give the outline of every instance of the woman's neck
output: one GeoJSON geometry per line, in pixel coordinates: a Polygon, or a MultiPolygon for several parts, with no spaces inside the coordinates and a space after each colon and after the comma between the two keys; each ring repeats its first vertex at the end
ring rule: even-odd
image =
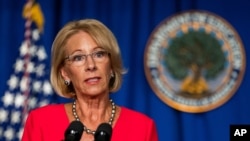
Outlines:
{"type": "Polygon", "coordinates": [[[76,103],[76,113],[81,121],[82,121],[84,125],[90,129],[95,130],[99,124],[104,122],[108,122],[110,117],[111,117],[112,111],[112,106],[109,100],[110,99],[103,100],[97,99],[79,100],[77,98],[76,103]]]}

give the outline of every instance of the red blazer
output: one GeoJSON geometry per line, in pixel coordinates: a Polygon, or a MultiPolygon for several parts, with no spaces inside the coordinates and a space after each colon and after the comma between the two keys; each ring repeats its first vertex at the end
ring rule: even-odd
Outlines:
{"type": "MultiPolygon", "coordinates": [[[[31,111],[26,121],[22,138],[22,141],[60,141],[64,140],[64,133],[67,127],[69,126],[70,122],[68,118],[63,104],[56,104],[54,105],[50,105],[39,108],[31,111]]],[[[111,141],[158,141],[158,137],[157,133],[156,126],[153,120],[147,116],[143,114],[129,109],[121,106],[121,112],[119,117],[116,123],[113,128],[111,141]]]]}

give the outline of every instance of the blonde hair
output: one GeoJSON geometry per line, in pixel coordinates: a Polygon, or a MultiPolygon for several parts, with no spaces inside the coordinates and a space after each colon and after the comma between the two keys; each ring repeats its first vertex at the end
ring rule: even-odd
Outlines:
{"type": "Polygon", "coordinates": [[[115,92],[120,88],[122,81],[122,75],[126,72],[123,68],[121,56],[119,47],[116,39],[112,32],[102,23],[100,21],[93,19],[83,19],[85,20],[74,21],[70,22],[67,24],[58,32],[52,45],[51,55],[51,72],[50,77],[51,83],[54,89],[57,93],[59,95],[63,97],[69,98],[73,98],[73,97],[72,93],[76,93],[72,85],[67,86],[66,84],[65,86],[64,80],[61,75],[60,70],[63,67],[65,58],[66,57],[65,46],[68,39],[73,35],[80,31],[83,31],[89,34],[97,44],[99,46],[103,47],[103,48],[110,53],[111,68],[115,76],[111,78],[109,84],[109,88],[110,92],[115,92]]]}

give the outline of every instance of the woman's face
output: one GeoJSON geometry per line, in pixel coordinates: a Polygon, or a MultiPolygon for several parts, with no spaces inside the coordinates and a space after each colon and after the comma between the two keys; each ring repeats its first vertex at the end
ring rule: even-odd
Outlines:
{"type": "Polygon", "coordinates": [[[87,33],[83,32],[79,32],[69,38],[66,44],[66,54],[69,55],[69,58],[65,60],[65,64],[61,70],[61,73],[64,79],[64,80],[68,80],[72,83],[77,94],[84,94],[90,96],[96,96],[104,93],[108,93],[109,89],[109,82],[112,71],[111,68],[109,57],[107,53],[103,48],[98,46],[94,40],[87,33]]]}

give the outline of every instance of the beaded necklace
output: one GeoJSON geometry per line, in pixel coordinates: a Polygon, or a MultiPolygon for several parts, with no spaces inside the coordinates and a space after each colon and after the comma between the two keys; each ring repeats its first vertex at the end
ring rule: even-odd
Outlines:
{"type": "MultiPolygon", "coordinates": [[[[112,99],[110,99],[110,100],[112,107],[111,116],[108,123],[112,126],[112,125],[116,111],[116,106],[112,99]]],[[[75,120],[80,121],[80,120],[76,112],[76,101],[74,101],[72,105],[72,109],[73,115],[75,118],[75,120]]],[[[93,134],[94,135],[96,131],[89,129],[85,126],[84,127],[84,131],[88,134],[93,134]]]]}

